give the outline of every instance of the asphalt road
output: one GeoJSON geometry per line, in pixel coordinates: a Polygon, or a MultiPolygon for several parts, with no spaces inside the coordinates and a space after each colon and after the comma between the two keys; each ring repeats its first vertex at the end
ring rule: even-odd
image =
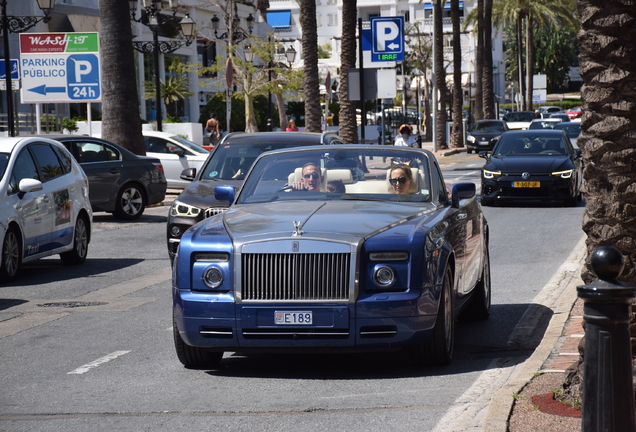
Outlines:
{"type": "MultiPolygon", "coordinates": [[[[490,223],[493,294],[492,319],[483,323],[458,323],[456,353],[453,364],[445,368],[418,369],[411,366],[406,354],[348,355],[262,355],[245,357],[227,354],[219,371],[185,370],[177,359],[172,344],[170,282],[170,267],[164,239],[167,207],[150,208],[137,223],[121,223],[102,213],[97,214],[87,262],[80,267],[64,267],[56,256],[25,266],[16,282],[0,288],[0,431],[205,431],[212,430],[245,431],[389,430],[393,431],[434,430],[441,418],[460,402],[482,375],[530,356],[536,340],[512,350],[507,343],[525,311],[581,238],[582,205],[576,208],[540,206],[495,207],[483,209],[490,223]]],[[[447,181],[477,181],[482,160],[474,155],[462,154],[440,160],[447,181]]],[[[477,404],[488,400],[493,389],[481,388],[470,399],[477,404]]]]}

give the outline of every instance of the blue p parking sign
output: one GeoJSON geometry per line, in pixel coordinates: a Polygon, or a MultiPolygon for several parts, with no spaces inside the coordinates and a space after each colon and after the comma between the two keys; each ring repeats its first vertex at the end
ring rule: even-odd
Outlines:
{"type": "Polygon", "coordinates": [[[68,57],[66,65],[67,85],[67,92],[70,99],[77,100],[92,100],[99,99],[100,95],[99,66],[99,62],[97,56],[93,54],[75,54],[68,57]]]}
{"type": "Polygon", "coordinates": [[[394,17],[371,17],[370,21],[372,36],[372,61],[376,62],[383,61],[404,61],[404,16],[396,16],[394,17]]]}

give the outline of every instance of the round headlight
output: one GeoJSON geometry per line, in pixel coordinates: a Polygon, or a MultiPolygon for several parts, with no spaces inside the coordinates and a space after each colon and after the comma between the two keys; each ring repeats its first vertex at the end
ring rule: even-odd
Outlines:
{"type": "Polygon", "coordinates": [[[212,267],[205,271],[203,278],[204,281],[207,286],[214,289],[218,287],[222,284],[223,280],[223,276],[222,271],[215,267],[212,267]]]}
{"type": "Polygon", "coordinates": [[[180,227],[176,225],[172,225],[170,229],[170,232],[173,237],[176,237],[180,235],[181,233],[180,227]]]}
{"type": "Polygon", "coordinates": [[[376,284],[382,287],[388,287],[392,285],[395,281],[395,275],[393,270],[390,267],[382,266],[376,269],[373,277],[376,284]]]}

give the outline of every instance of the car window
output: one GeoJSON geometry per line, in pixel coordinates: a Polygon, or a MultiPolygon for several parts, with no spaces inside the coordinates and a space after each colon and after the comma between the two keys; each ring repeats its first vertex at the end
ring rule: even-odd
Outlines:
{"type": "Polygon", "coordinates": [[[30,147],[36,159],[40,169],[42,177],[42,181],[46,182],[64,174],[65,172],[55,152],[49,144],[41,143],[31,144],[30,147]]]}
{"type": "Polygon", "coordinates": [[[0,153],[0,179],[2,179],[6,170],[10,157],[10,153],[0,153]]]}
{"type": "Polygon", "coordinates": [[[189,151],[190,151],[194,154],[195,153],[209,153],[208,151],[197,144],[182,137],[177,135],[173,135],[175,136],[171,136],[171,139],[179,143],[189,151]]]}
{"type": "Polygon", "coordinates": [[[87,163],[113,161],[120,160],[120,155],[117,150],[110,146],[95,142],[86,142],[78,141],[73,143],[77,153],[77,158],[80,163],[87,163]]]}
{"type": "Polygon", "coordinates": [[[23,179],[29,178],[31,179],[40,180],[38,170],[29,150],[25,148],[21,151],[16,160],[12,170],[8,191],[9,194],[17,193],[19,182],[23,179]]]}
{"type": "Polygon", "coordinates": [[[504,127],[502,122],[477,122],[473,127],[472,131],[479,132],[504,132],[504,127]]]}
{"type": "Polygon", "coordinates": [[[68,151],[57,146],[52,146],[59,159],[61,163],[62,168],[65,174],[71,172],[72,162],[72,157],[68,151]]]}
{"type": "Polygon", "coordinates": [[[433,177],[437,183],[438,200],[443,203],[447,202],[448,198],[448,192],[444,181],[441,172],[440,173],[439,168],[435,163],[433,177]]]}
{"type": "Polygon", "coordinates": [[[150,152],[168,154],[178,153],[182,151],[186,151],[186,153],[192,155],[194,153],[185,149],[174,143],[165,139],[157,137],[144,137],[146,145],[146,150],[150,152]]]}
{"type": "Polygon", "coordinates": [[[533,118],[533,113],[527,112],[511,112],[513,113],[509,113],[504,116],[504,120],[508,122],[531,122],[533,118]]]}
{"type": "Polygon", "coordinates": [[[278,149],[296,147],[298,143],[263,143],[257,144],[251,143],[247,144],[231,143],[226,142],[216,148],[214,152],[202,170],[201,180],[242,180],[247,172],[251,167],[257,157],[263,152],[278,149]]]}

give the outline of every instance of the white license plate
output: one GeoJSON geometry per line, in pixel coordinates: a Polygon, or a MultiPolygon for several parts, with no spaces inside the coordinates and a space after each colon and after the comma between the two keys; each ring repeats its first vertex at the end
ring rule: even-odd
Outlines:
{"type": "Polygon", "coordinates": [[[275,311],[275,325],[313,325],[313,315],[311,311],[275,311]]]}

